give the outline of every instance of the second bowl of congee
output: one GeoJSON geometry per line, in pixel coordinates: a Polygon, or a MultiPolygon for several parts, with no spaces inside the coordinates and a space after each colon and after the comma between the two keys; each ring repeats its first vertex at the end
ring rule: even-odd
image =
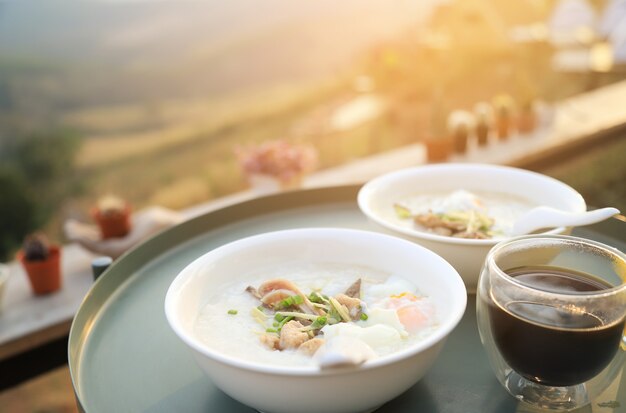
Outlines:
{"type": "MultiPolygon", "coordinates": [[[[498,242],[511,237],[511,231],[515,220],[532,208],[543,205],[569,212],[582,212],[586,210],[585,201],[579,193],[569,186],[548,176],[522,169],[498,165],[450,163],[403,169],[380,176],[366,183],[358,193],[358,203],[362,212],[383,230],[418,243],[432,250],[450,262],[462,276],[469,290],[475,290],[480,270],[488,251],[498,242]]],[[[544,231],[548,234],[565,234],[570,232],[570,228],[560,227],[544,231]]]]}

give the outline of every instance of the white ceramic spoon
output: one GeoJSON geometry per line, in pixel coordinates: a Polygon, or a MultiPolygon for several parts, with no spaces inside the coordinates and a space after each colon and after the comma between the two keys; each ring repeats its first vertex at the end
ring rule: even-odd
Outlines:
{"type": "Polygon", "coordinates": [[[519,218],[514,224],[512,231],[513,236],[528,234],[539,229],[550,228],[588,225],[602,221],[620,213],[618,209],[610,207],[579,213],[567,212],[550,207],[541,206],[530,210],[519,218]]]}

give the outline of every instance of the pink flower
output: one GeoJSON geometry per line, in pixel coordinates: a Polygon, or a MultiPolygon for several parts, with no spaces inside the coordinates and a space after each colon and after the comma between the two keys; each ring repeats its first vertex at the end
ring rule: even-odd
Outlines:
{"type": "Polygon", "coordinates": [[[288,182],[314,170],[317,164],[317,153],[314,147],[307,145],[298,145],[292,144],[283,140],[265,142],[257,146],[245,147],[246,148],[239,147],[235,149],[235,153],[242,168],[246,174],[263,174],[272,176],[283,182],[288,182]]]}

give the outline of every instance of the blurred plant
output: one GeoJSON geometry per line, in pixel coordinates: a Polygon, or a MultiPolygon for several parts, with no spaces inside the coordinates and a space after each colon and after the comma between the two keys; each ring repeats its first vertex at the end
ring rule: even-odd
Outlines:
{"type": "Polygon", "coordinates": [[[80,177],[74,174],[74,160],[80,144],[79,136],[65,129],[52,129],[46,132],[26,133],[17,130],[0,135],[0,210],[0,261],[6,261],[18,249],[24,237],[35,229],[44,226],[52,214],[70,193],[76,190],[80,177]]]}
{"type": "Polygon", "coordinates": [[[4,262],[10,258],[13,251],[17,249],[24,236],[34,230],[40,225],[42,221],[40,212],[34,196],[29,189],[26,181],[20,173],[14,169],[2,166],[0,172],[0,262],[4,262]]]}
{"type": "Polygon", "coordinates": [[[318,159],[316,149],[309,145],[303,145],[293,144],[283,140],[277,140],[275,141],[267,141],[257,146],[243,147],[239,147],[235,148],[235,153],[242,169],[247,176],[256,175],[265,175],[270,176],[285,184],[298,180],[303,176],[313,171],[317,166],[318,159]]]}
{"type": "Polygon", "coordinates": [[[69,176],[73,168],[73,162],[78,149],[79,139],[75,134],[67,130],[63,130],[59,129],[46,132],[38,132],[18,139],[17,145],[15,145],[15,155],[20,164],[25,177],[31,182],[37,185],[47,185],[51,183],[51,179],[69,176]]]}

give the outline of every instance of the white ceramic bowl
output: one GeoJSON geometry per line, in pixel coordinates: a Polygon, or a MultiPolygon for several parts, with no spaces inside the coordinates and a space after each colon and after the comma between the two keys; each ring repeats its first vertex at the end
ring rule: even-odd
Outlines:
{"type": "Polygon", "coordinates": [[[281,230],[235,241],[211,251],[196,260],[183,269],[170,286],[165,299],[165,312],[171,328],[192,351],[199,365],[219,388],[235,399],[260,411],[276,413],[332,413],[369,411],[396,397],[420,380],[435,360],[449,334],[462,318],[466,304],[466,291],[459,275],[445,260],[417,244],[381,233],[344,229],[318,229],[281,230]],[[278,366],[248,361],[222,353],[204,344],[194,334],[193,325],[208,296],[223,284],[238,280],[250,280],[248,274],[261,267],[279,267],[287,262],[307,264],[319,262],[366,266],[405,277],[414,284],[436,304],[439,326],[432,334],[400,351],[368,361],[359,367],[349,367],[321,370],[315,366],[278,366]]]}
{"type": "MultiPolygon", "coordinates": [[[[462,277],[469,291],[475,291],[481,267],[488,252],[495,244],[504,239],[463,239],[439,235],[403,225],[388,218],[393,213],[393,204],[399,200],[422,193],[435,192],[451,192],[456,190],[479,191],[506,194],[524,198],[536,205],[545,205],[572,212],[582,212],[586,210],[586,205],[582,196],[570,186],[548,176],[521,169],[503,166],[480,164],[463,164],[446,163],[405,169],[380,176],[366,183],[358,193],[358,206],[369,219],[378,224],[388,232],[416,242],[440,255],[454,266],[462,277]]],[[[571,232],[571,228],[560,227],[544,232],[548,234],[566,234],[571,232]]]]}

